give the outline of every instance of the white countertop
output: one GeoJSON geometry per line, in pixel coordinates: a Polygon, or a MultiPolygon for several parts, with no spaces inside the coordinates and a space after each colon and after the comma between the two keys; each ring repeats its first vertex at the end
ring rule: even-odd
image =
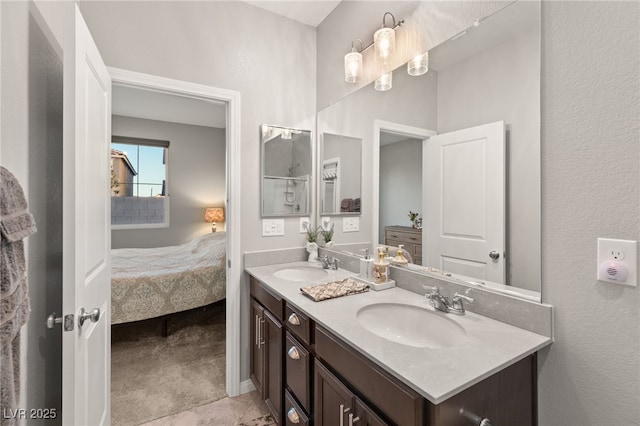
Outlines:
{"type": "Polygon", "coordinates": [[[317,323],[345,341],[380,367],[413,389],[434,404],[438,404],[484,379],[552,343],[550,338],[529,332],[516,327],[469,312],[462,316],[435,311],[423,296],[398,288],[368,292],[319,302],[315,302],[300,292],[300,287],[343,279],[354,274],[348,270],[330,271],[325,279],[301,283],[275,278],[273,273],[281,269],[313,265],[306,262],[290,263],[247,268],[247,272],[264,283],[275,293],[281,296],[317,323]],[[356,314],[361,307],[376,303],[399,303],[412,305],[431,310],[455,321],[465,329],[467,337],[463,342],[453,347],[434,349],[412,347],[388,341],[366,329],[357,321],[356,314]]]}

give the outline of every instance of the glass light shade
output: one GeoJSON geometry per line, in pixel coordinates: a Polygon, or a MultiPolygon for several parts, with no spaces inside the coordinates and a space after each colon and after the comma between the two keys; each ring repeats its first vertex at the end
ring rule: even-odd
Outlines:
{"type": "Polygon", "coordinates": [[[416,56],[409,61],[407,65],[407,70],[409,75],[414,76],[419,76],[425,74],[428,70],[428,51],[424,53],[416,56]]]}
{"type": "Polygon", "coordinates": [[[362,58],[362,54],[354,50],[353,51],[345,55],[344,59],[345,75],[345,81],[348,83],[356,83],[357,79],[361,75],[363,59],[362,58]]]}
{"type": "Polygon", "coordinates": [[[286,140],[288,140],[292,139],[292,133],[291,129],[285,129],[287,128],[283,129],[282,128],[281,139],[286,140]]]}
{"type": "Polygon", "coordinates": [[[375,81],[375,90],[380,91],[386,91],[391,89],[392,87],[392,72],[388,72],[388,73],[382,75],[377,79],[375,81]]]}
{"type": "Polygon", "coordinates": [[[387,27],[383,27],[376,31],[374,35],[375,53],[377,60],[384,64],[390,59],[395,49],[395,29],[387,27]]]}

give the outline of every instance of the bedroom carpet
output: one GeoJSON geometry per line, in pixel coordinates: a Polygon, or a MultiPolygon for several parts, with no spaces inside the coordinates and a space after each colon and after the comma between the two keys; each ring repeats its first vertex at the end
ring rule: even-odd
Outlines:
{"type": "Polygon", "coordinates": [[[168,323],[169,337],[161,337],[161,320],[154,319],[120,325],[112,327],[112,380],[111,384],[112,412],[112,424],[119,426],[136,425],[203,405],[225,397],[225,300],[212,305],[172,316],[168,323]]]}

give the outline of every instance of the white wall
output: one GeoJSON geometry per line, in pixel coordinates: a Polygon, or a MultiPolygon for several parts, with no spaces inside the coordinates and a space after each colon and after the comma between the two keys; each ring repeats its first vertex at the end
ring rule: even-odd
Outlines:
{"type": "Polygon", "coordinates": [[[408,215],[410,211],[422,213],[422,140],[408,139],[380,147],[379,228],[379,243],[384,243],[384,226],[412,226],[408,215]]]}
{"type": "Polygon", "coordinates": [[[640,72],[640,2],[544,2],[542,18],[542,291],[543,301],[554,305],[555,343],[539,359],[539,425],[638,425],[640,415],[640,289],[596,282],[596,237],[603,237],[640,240],[640,72]]]}
{"type": "MultiPolygon", "coordinates": [[[[158,247],[183,244],[197,236],[210,232],[212,226],[204,222],[204,212],[207,207],[220,207],[225,205],[226,178],[225,159],[226,154],[225,129],[166,122],[113,115],[112,120],[112,135],[163,140],[170,140],[168,160],[168,186],[170,198],[170,226],[166,228],[112,230],[112,248],[145,247],[158,247]]],[[[218,230],[224,230],[224,223],[217,224],[218,230]]]]}
{"type": "Polygon", "coordinates": [[[490,48],[471,58],[438,71],[438,134],[503,120],[507,129],[507,227],[507,252],[508,272],[507,283],[536,292],[540,290],[540,258],[530,253],[540,253],[540,146],[540,129],[538,121],[530,118],[539,117],[540,101],[540,50],[539,30],[535,29],[516,38],[510,39],[490,48]]]}

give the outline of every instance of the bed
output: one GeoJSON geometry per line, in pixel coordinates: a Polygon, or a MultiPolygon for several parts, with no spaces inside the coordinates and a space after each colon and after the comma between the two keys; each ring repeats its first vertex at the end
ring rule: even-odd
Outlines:
{"type": "Polygon", "coordinates": [[[159,317],[207,305],[225,298],[226,276],[226,232],[216,232],[202,236],[182,245],[169,247],[112,249],[112,324],[117,324],[159,317]]]}

